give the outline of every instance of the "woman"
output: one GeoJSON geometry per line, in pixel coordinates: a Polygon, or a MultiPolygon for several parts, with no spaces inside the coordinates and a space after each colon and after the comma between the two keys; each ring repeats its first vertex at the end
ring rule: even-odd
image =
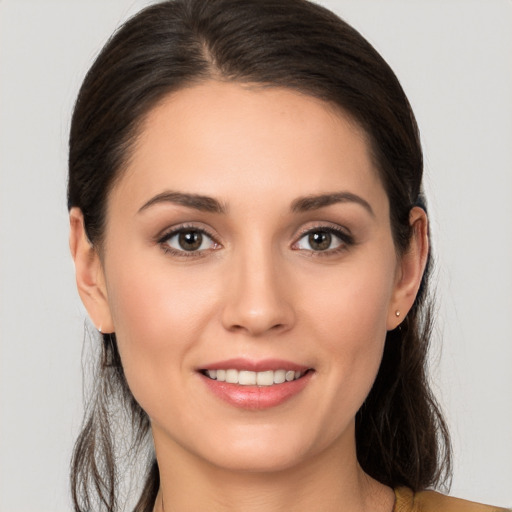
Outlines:
{"type": "Polygon", "coordinates": [[[151,432],[154,448],[136,510],[308,510],[335,511],[447,510],[467,504],[423,490],[443,483],[449,474],[450,452],[446,426],[427,385],[425,368],[430,326],[428,295],[429,243],[426,210],[421,191],[422,157],[414,116],[394,74],[372,47],[354,30],[325,9],[301,0],[199,0],[165,2],[143,10],[114,35],[91,68],[79,93],[71,126],[69,170],[70,245],[75,262],[79,293],[103,340],[97,389],[75,449],[72,472],[75,510],[120,510],[118,456],[134,453],[134,459],[145,461],[140,451],[151,432]],[[126,442],[125,424],[132,423],[133,442],[126,442]]]}

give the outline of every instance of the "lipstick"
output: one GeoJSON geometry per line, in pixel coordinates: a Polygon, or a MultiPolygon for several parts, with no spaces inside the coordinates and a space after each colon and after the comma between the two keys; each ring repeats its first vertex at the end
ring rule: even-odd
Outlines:
{"type": "Polygon", "coordinates": [[[275,407],[285,402],[300,393],[308,384],[314,372],[313,368],[283,360],[271,359],[256,361],[238,358],[211,363],[200,369],[200,375],[207,388],[217,397],[233,406],[245,409],[260,410],[275,407]]]}

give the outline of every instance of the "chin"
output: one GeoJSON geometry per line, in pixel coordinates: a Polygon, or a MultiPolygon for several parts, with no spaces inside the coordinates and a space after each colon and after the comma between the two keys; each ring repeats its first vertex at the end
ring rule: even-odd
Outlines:
{"type": "Polygon", "coordinates": [[[229,443],[216,443],[206,447],[202,454],[195,452],[206,459],[213,465],[226,470],[239,472],[270,473],[285,471],[303,464],[312,459],[333,443],[325,439],[321,440],[307,435],[308,433],[303,424],[299,424],[301,427],[294,432],[283,426],[277,427],[273,426],[265,429],[260,426],[256,429],[247,429],[244,435],[230,435],[220,439],[229,439],[229,443]]]}
{"type": "Polygon", "coordinates": [[[212,457],[211,464],[225,470],[234,472],[245,473],[274,473],[288,470],[299,465],[303,462],[303,458],[298,453],[291,450],[269,450],[261,447],[256,451],[246,451],[240,454],[237,450],[232,451],[228,454],[224,453],[217,456],[212,457]]]}

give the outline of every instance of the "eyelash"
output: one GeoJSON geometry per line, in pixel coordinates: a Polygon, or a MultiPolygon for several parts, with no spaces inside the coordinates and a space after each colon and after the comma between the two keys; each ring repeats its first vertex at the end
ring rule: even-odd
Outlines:
{"type": "Polygon", "coordinates": [[[175,236],[179,235],[181,233],[194,232],[199,233],[204,236],[205,235],[216,245],[220,246],[214,235],[204,228],[200,228],[193,225],[187,225],[185,224],[167,231],[162,235],[158,237],[157,242],[165,253],[174,256],[185,258],[196,258],[203,257],[216,248],[197,251],[176,250],[168,244],[169,240],[175,236]]]}
{"type": "MultiPolygon", "coordinates": [[[[204,236],[205,235],[211,240],[213,244],[220,246],[214,235],[204,228],[200,228],[193,225],[183,225],[165,232],[157,238],[157,242],[165,253],[178,257],[187,258],[191,257],[196,258],[203,257],[217,248],[198,250],[194,251],[178,250],[171,247],[168,243],[170,239],[182,233],[193,232],[199,233],[204,236]]],[[[347,250],[351,246],[355,244],[353,237],[344,230],[332,226],[318,225],[302,231],[296,242],[292,243],[292,250],[302,251],[298,248],[294,248],[302,239],[314,233],[325,232],[333,235],[341,241],[340,246],[333,249],[319,250],[304,250],[304,252],[308,252],[311,257],[323,257],[335,255],[347,250]]]]}
{"type": "MultiPolygon", "coordinates": [[[[336,255],[347,250],[351,245],[352,247],[355,243],[354,237],[344,230],[333,226],[319,225],[311,228],[308,228],[302,232],[297,240],[293,245],[297,245],[300,240],[314,233],[325,232],[335,236],[341,241],[340,246],[333,249],[327,249],[322,251],[318,250],[316,251],[312,250],[306,251],[309,252],[308,256],[313,257],[326,257],[336,255]]],[[[299,248],[294,250],[300,250],[299,248]]]]}

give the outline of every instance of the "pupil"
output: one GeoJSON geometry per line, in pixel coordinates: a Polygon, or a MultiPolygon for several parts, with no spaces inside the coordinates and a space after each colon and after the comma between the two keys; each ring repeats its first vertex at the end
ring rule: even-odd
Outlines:
{"type": "Polygon", "coordinates": [[[186,251],[192,251],[197,249],[201,246],[202,242],[202,234],[198,232],[194,231],[190,231],[188,232],[183,232],[179,234],[179,244],[182,249],[186,251]]]}
{"type": "Polygon", "coordinates": [[[315,250],[322,251],[327,249],[330,247],[332,238],[330,233],[325,231],[318,231],[320,232],[311,233],[309,236],[309,243],[311,247],[315,250]]]}

